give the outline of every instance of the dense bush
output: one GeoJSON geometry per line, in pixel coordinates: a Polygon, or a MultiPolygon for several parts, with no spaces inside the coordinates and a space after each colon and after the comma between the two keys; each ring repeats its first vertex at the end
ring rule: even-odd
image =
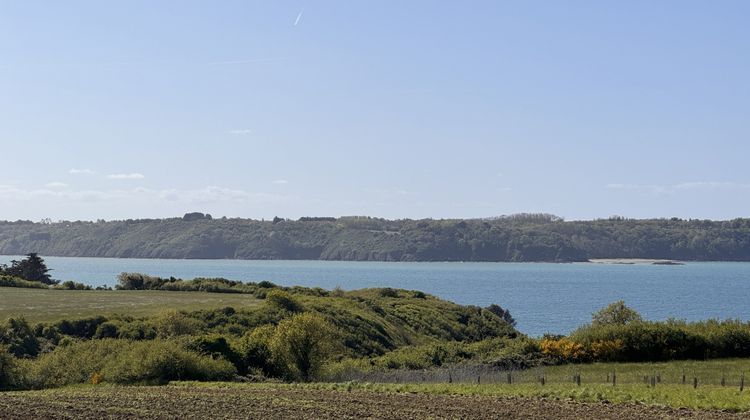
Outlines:
{"type": "Polygon", "coordinates": [[[284,375],[284,367],[279,361],[274,358],[271,348],[271,343],[275,330],[275,326],[271,325],[265,325],[254,329],[239,340],[237,347],[237,351],[240,356],[246,371],[255,372],[268,377],[279,377],[284,375]]]}
{"type": "Polygon", "coordinates": [[[187,335],[195,335],[201,332],[204,326],[202,322],[194,318],[192,318],[181,312],[173,310],[163,312],[152,320],[152,324],[159,337],[166,338],[187,335]]]}
{"type": "Polygon", "coordinates": [[[70,290],[92,290],[94,289],[90,286],[82,283],[70,281],[66,281],[54,286],[55,289],[70,290]]]}
{"type": "Polygon", "coordinates": [[[92,317],[72,320],[64,320],[54,323],[53,326],[59,333],[80,338],[92,338],[95,334],[100,325],[108,320],[103,316],[92,317]]]}
{"type": "Polygon", "coordinates": [[[118,328],[116,324],[112,322],[105,322],[100,324],[99,324],[93,336],[94,339],[115,338],[119,336],[118,328]]]}
{"type": "Polygon", "coordinates": [[[12,287],[29,288],[48,289],[49,286],[39,282],[25,280],[15,277],[7,275],[0,275],[0,287],[12,287]]]}
{"type": "Polygon", "coordinates": [[[288,374],[293,378],[308,381],[314,378],[335,350],[337,330],[321,316],[313,313],[302,313],[283,320],[277,326],[271,339],[269,345],[273,358],[284,365],[288,374]]]}
{"type": "Polygon", "coordinates": [[[750,357],[750,323],[744,323],[738,320],[719,321],[715,320],[688,323],[684,321],[670,320],[663,322],[651,322],[643,321],[641,315],[625,305],[623,301],[618,301],[593,314],[591,324],[582,327],[572,333],[569,337],[559,336],[545,336],[540,342],[542,353],[552,361],[560,363],[595,361],[651,362],[681,359],[694,359],[740,357],[750,357]]]}
{"type": "Polygon", "coordinates": [[[9,352],[6,346],[0,345],[0,391],[17,388],[21,386],[22,380],[17,364],[16,360],[12,353],[9,352]]]}
{"type": "Polygon", "coordinates": [[[34,357],[38,355],[40,351],[40,343],[29,324],[22,318],[10,318],[0,325],[0,346],[4,346],[10,353],[17,357],[34,357]]]}
{"type": "MultiPolygon", "coordinates": [[[[118,275],[118,284],[116,285],[116,289],[121,290],[158,290],[167,283],[174,278],[167,279],[163,279],[159,277],[151,276],[139,273],[130,273],[124,272],[118,275]]],[[[176,279],[172,280],[176,282],[176,279]]]]}
{"type": "Polygon", "coordinates": [[[202,355],[210,356],[215,359],[223,359],[232,363],[239,372],[244,373],[248,370],[242,356],[239,352],[226,337],[218,334],[208,334],[210,335],[199,336],[187,341],[186,347],[187,349],[202,355]]]}
{"type": "Polygon", "coordinates": [[[268,290],[278,287],[271,282],[249,283],[221,278],[197,278],[190,280],[179,279],[174,277],[164,278],[138,273],[128,273],[124,272],[118,275],[118,283],[115,288],[118,290],[155,290],[200,292],[221,293],[242,293],[253,294],[260,298],[264,298],[268,290]]]}
{"type": "Polygon", "coordinates": [[[265,297],[267,304],[273,308],[280,310],[291,312],[302,312],[303,309],[301,304],[290,294],[282,290],[272,290],[265,297]]]}
{"type": "Polygon", "coordinates": [[[81,342],[59,347],[53,352],[42,356],[29,366],[26,381],[28,386],[34,388],[47,388],[82,383],[89,383],[95,377],[105,382],[122,384],[145,383],[162,383],[172,380],[230,380],[237,372],[231,363],[222,359],[215,359],[185,349],[179,342],[163,340],[144,342],[106,339],[81,342]]]}

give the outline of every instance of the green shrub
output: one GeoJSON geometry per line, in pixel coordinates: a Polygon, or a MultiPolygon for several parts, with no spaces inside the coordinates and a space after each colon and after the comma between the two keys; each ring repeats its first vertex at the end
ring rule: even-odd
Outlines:
{"type": "Polygon", "coordinates": [[[92,338],[96,332],[98,327],[108,319],[103,316],[95,316],[97,317],[92,317],[73,320],[62,320],[52,325],[62,334],[82,338],[92,338]]]}
{"type": "Polygon", "coordinates": [[[624,325],[615,324],[585,327],[578,330],[571,335],[572,340],[589,347],[595,342],[621,340],[622,345],[618,353],[619,361],[664,361],[676,359],[704,359],[710,346],[705,337],[680,326],[667,323],[645,322],[635,322],[624,325]]]}
{"type": "Polygon", "coordinates": [[[274,359],[284,364],[286,370],[293,378],[308,381],[314,378],[334,351],[336,332],[331,324],[319,314],[309,313],[302,313],[283,320],[279,324],[276,328],[270,342],[270,348],[274,359]]]}
{"type": "Polygon", "coordinates": [[[72,281],[66,281],[52,287],[55,289],[68,290],[94,290],[91,286],[81,283],[72,281]]]}
{"type": "Polygon", "coordinates": [[[232,363],[238,371],[243,373],[247,370],[242,357],[224,336],[217,334],[204,335],[206,336],[195,337],[188,341],[186,348],[199,354],[209,356],[215,359],[222,358],[232,363]]]}
{"type": "Polygon", "coordinates": [[[105,382],[125,384],[142,382],[155,383],[163,383],[174,380],[220,381],[232,379],[236,373],[236,369],[232,363],[223,359],[215,359],[209,356],[201,355],[181,348],[172,342],[155,341],[157,342],[138,342],[130,347],[127,351],[107,363],[101,371],[105,382]]]}
{"type": "Polygon", "coordinates": [[[22,379],[14,356],[8,350],[7,346],[0,346],[0,391],[17,388],[21,385],[22,379]]]}
{"type": "Polygon", "coordinates": [[[147,321],[141,320],[132,320],[127,322],[123,322],[116,324],[118,332],[117,337],[122,339],[139,340],[151,340],[157,337],[157,332],[154,326],[147,321]]]}
{"type": "Polygon", "coordinates": [[[36,357],[40,351],[40,343],[29,324],[22,318],[10,318],[0,325],[0,345],[5,346],[10,353],[17,357],[36,357]]]}
{"type": "Polygon", "coordinates": [[[276,309],[295,313],[298,312],[302,312],[303,308],[301,304],[297,300],[293,298],[291,294],[282,290],[273,290],[268,292],[265,299],[268,305],[276,309]]]}
{"type": "Polygon", "coordinates": [[[93,336],[94,339],[115,338],[119,336],[118,328],[116,324],[111,322],[104,322],[98,326],[94,335],[93,336]]]}
{"type": "Polygon", "coordinates": [[[239,340],[237,351],[242,359],[245,372],[250,371],[261,371],[265,376],[272,377],[283,376],[283,366],[280,366],[274,358],[271,349],[271,342],[276,327],[272,325],[264,325],[254,329],[239,340]]]}
{"type": "Polygon", "coordinates": [[[43,283],[39,282],[26,280],[16,277],[5,275],[0,275],[0,287],[11,287],[28,288],[47,289],[50,287],[43,283]]]}
{"type": "Polygon", "coordinates": [[[620,300],[615,302],[600,310],[592,315],[592,325],[596,326],[613,325],[625,325],[630,323],[643,321],[641,315],[636,311],[625,305],[624,301],[620,300]]]}
{"type": "Polygon", "coordinates": [[[204,356],[187,350],[178,342],[165,340],[141,341],[131,341],[106,339],[80,342],[56,348],[53,352],[42,356],[31,364],[28,381],[32,388],[46,388],[90,382],[94,375],[101,377],[105,382],[120,384],[149,383],[164,383],[171,380],[197,380],[206,381],[231,379],[236,373],[234,366],[228,361],[221,359],[215,360],[209,356],[204,356]]]}
{"type": "Polygon", "coordinates": [[[139,273],[130,273],[124,272],[118,275],[118,284],[116,285],[116,289],[121,290],[157,290],[165,283],[169,281],[169,279],[164,279],[139,273]]]}
{"type": "Polygon", "coordinates": [[[412,297],[418,299],[426,299],[427,295],[424,292],[420,291],[413,291],[412,293],[412,297]]]}
{"type": "Polygon", "coordinates": [[[194,335],[200,332],[203,328],[203,323],[196,319],[188,316],[184,313],[178,311],[170,310],[162,313],[151,321],[159,337],[164,338],[186,335],[194,335]]]}
{"type": "Polygon", "coordinates": [[[390,288],[381,288],[379,292],[380,297],[389,298],[398,298],[399,294],[397,290],[390,288]]]}

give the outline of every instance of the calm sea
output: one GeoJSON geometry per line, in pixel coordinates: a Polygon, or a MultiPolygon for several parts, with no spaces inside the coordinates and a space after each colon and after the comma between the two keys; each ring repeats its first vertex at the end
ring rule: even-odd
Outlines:
{"type": "MultiPolygon", "coordinates": [[[[200,276],[249,281],[267,280],[284,286],[299,285],[331,289],[338,286],[346,290],[371,287],[392,287],[419,290],[459,303],[483,306],[496,303],[511,311],[521,331],[536,336],[549,332],[566,334],[590,319],[591,313],[613,301],[621,299],[651,320],[662,320],[670,317],[694,320],[713,318],[731,318],[750,319],[750,263],[702,262],[678,266],[526,263],[395,263],[373,262],[282,261],[202,260],[163,260],[45,257],[55,279],[78,281],[95,286],[116,284],[116,274],[125,271],[189,279],[200,276]]],[[[13,257],[0,256],[0,263],[9,262],[13,257]]]]}

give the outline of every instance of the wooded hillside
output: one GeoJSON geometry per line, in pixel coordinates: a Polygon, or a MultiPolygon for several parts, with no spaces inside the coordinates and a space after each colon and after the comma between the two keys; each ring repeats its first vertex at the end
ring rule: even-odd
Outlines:
{"type": "Polygon", "coordinates": [[[390,220],[366,217],[323,218],[309,217],[294,221],[276,218],[272,221],[202,217],[86,222],[33,223],[28,221],[0,222],[0,254],[15,255],[37,252],[43,255],[136,258],[282,259],[357,260],[376,261],[542,261],[559,262],[584,261],[590,258],[645,258],[693,260],[750,261],[750,219],[723,221],[664,219],[635,220],[619,218],[588,221],[564,221],[551,215],[518,215],[491,219],[443,220],[390,220]]]}

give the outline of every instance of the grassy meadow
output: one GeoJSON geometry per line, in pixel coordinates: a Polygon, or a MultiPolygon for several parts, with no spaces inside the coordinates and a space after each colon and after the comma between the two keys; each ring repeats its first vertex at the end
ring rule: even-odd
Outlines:
{"type": "Polygon", "coordinates": [[[156,291],[144,291],[50,290],[4,287],[0,291],[0,320],[13,317],[22,317],[31,322],[52,322],[64,319],[72,319],[117,314],[138,317],[152,316],[165,310],[171,309],[189,311],[226,307],[245,308],[256,306],[260,301],[250,294],[156,291]]]}
{"type": "Polygon", "coordinates": [[[593,384],[577,386],[573,384],[516,384],[512,385],[490,384],[356,384],[306,384],[300,386],[319,387],[343,390],[366,390],[380,392],[456,395],[557,399],[584,402],[624,404],[631,403],[703,410],[725,410],[735,412],[745,412],[750,410],[750,391],[741,392],[737,389],[717,386],[706,386],[695,389],[691,386],[673,385],[664,385],[653,388],[639,384],[626,384],[614,386],[602,384],[593,384]]]}

